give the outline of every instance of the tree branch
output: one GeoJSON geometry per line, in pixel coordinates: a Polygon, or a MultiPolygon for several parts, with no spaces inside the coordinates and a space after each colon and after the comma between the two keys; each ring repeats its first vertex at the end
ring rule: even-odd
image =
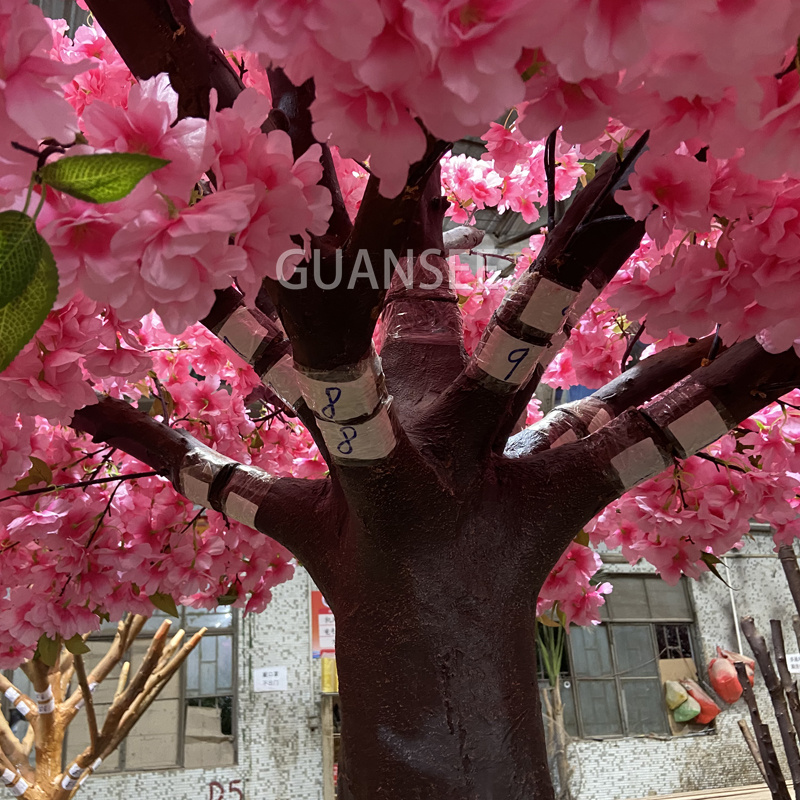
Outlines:
{"type": "Polygon", "coordinates": [[[466,356],[463,346],[462,318],[448,263],[443,256],[448,246],[454,247],[480,241],[484,233],[474,228],[462,227],[443,237],[442,228],[446,204],[441,201],[440,170],[437,165],[426,186],[409,243],[414,256],[402,258],[394,275],[382,315],[382,330],[383,340],[381,354],[389,390],[395,399],[401,420],[405,420],[419,405],[436,397],[454,380],[464,367],[466,356]]]}
{"type": "Polygon", "coordinates": [[[689,344],[672,347],[641,361],[587,398],[560,406],[549,413],[545,418],[517,434],[509,440],[505,454],[514,457],[528,455],[550,448],[557,442],[562,444],[583,438],[627,409],[639,406],[668,389],[702,364],[713,335],[689,344]]]}
{"type": "Polygon", "coordinates": [[[87,5],[134,75],[140,79],[146,79],[164,72],[169,73],[171,84],[179,96],[179,116],[208,117],[210,89],[216,89],[218,96],[218,108],[229,107],[244,87],[236,72],[220,50],[196,29],[191,19],[189,0],[87,0],[87,5]]]}
{"type": "Polygon", "coordinates": [[[481,342],[463,372],[431,408],[429,414],[453,419],[453,427],[470,434],[459,437],[452,458],[466,462],[478,458],[490,448],[501,452],[517,421],[525,410],[547,365],[567,340],[571,329],[638,245],[644,232],[644,223],[635,221],[625,215],[614,199],[615,192],[625,185],[645,144],[641,140],[624,160],[608,159],[585,189],[579,193],[562,219],[549,236],[531,269],[515,282],[487,327],[481,342]]]}
{"type": "Polygon", "coordinates": [[[91,745],[93,751],[97,751],[98,741],[98,729],[91,688],[88,681],[84,665],[82,656],[76,653],[74,657],[75,670],[78,676],[79,684],[85,705],[91,745]]]}
{"type": "Polygon", "coordinates": [[[760,409],[774,401],[793,386],[800,386],[800,361],[791,350],[776,355],[768,353],[752,338],[734,345],[712,362],[697,369],[661,398],[640,409],[627,410],[583,440],[508,461],[510,474],[518,473],[522,488],[519,494],[517,513],[543,516],[542,504],[553,506],[552,514],[561,523],[545,545],[553,564],[577,531],[604,507],[638,484],[661,473],[678,458],[686,458],[704,448],[760,409]],[[570,483],[567,475],[571,465],[573,482],[580,485],[580,493],[566,492],[552,500],[543,500],[543,487],[559,486],[557,494],[570,483]],[[576,465],[580,472],[580,481],[574,479],[576,465]]]}
{"type": "Polygon", "coordinates": [[[242,465],[218,454],[181,429],[168,427],[137,410],[122,400],[102,396],[98,403],[77,411],[71,424],[75,429],[91,435],[95,441],[104,441],[147,464],[170,481],[177,490],[193,502],[225,513],[230,517],[270,536],[285,546],[305,563],[324,561],[324,548],[330,544],[331,528],[327,505],[330,493],[330,482],[287,478],[276,479],[259,469],[242,465]]]}

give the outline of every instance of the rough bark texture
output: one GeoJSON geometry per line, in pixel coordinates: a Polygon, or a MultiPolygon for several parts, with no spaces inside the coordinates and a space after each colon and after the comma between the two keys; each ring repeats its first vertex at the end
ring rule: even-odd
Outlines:
{"type": "MultiPolygon", "coordinates": [[[[152,420],[122,402],[107,398],[76,413],[73,426],[142,460],[182,490],[186,463],[208,470],[208,506],[224,511],[231,484],[254,480],[260,492],[255,527],[288,547],[310,572],[336,615],[344,758],[339,774],[344,800],[552,800],[536,676],[535,604],[542,583],[578,530],[606,504],[687,452],[668,427],[700,403],[713,401],[729,428],[800,382],[800,361],[791,353],[768,356],[755,341],[741,342],[702,367],[703,344],[677,349],[640,365],[594,399],[606,409],[607,421],[595,428],[579,408],[568,420],[575,440],[561,447],[528,432],[515,441],[511,459],[501,452],[542,371],[520,388],[486,380],[464,356],[457,305],[448,286],[432,294],[386,285],[375,288],[363,280],[355,288],[291,290],[269,281],[259,302],[266,337],[253,363],[264,375],[290,349],[299,368],[323,371],[356,365],[367,353],[379,314],[396,319],[384,352],[385,378],[395,400],[386,406],[396,444],[387,456],[364,463],[332,459],[307,395],[295,406],[329,463],[330,477],[317,481],[275,479],[216,456],[185,433],[152,420]],[[646,469],[619,468],[633,448],[645,445],[649,455],[646,469]]],[[[637,245],[644,225],[625,217],[614,201],[644,143],[623,161],[610,160],[551,234],[542,255],[496,320],[523,343],[539,341],[557,350],[556,337],[523,328],[518,315],[542,275],[574,291],[587,282],[601,290],[637,245]]],[[[381,263],[386,249],[397,257],[445,248],[436,164],[445,144],[430,138],[426,156],[411,169],[405,190],[395,199],[381,198],[377,181],[370,180],[354,226],[342,217],[335,174],[327,167],[324,176],[338,206],[327,235],[313,242],[327,282],[341,255],[346,287],[362,250],[381,263]]],[[[209,85],[237,92],[216,48],[185,23],[189,0],[89,0],[90,6],[135,73],[143,78],[166,68],[174,78],[185,113],[203,113],[209,85]]],[[[271,75],[277,113],[271,118],[290,134],[297,154],[313,144],[308,110],[314,85],[294,87],[277,70],[271,75]]],[[[223,291],[206,322],[212,329],[242,299],[223,291]]]]}

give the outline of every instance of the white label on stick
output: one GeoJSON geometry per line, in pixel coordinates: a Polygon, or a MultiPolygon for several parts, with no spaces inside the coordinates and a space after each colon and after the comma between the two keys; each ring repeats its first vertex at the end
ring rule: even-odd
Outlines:
{"type": "Polygon", "coordinates": [[[69,791],[76,785],[77,781],[69,776],[70,775],[65,775],[61,783],[61,787],[65,790],[69,791]]]}
{"type": "Polygon", "coordinates": [[[208,507],[208,492],[210,484],[188,473],[188,471],[182,472],[180,480],[183,494],[188,499],[195,504],[208,507]]]}
{"type": "Polygon", "coordinates": [[[239,307],[223,324],[218,334],[219,338],[244,359],[249,362],[263,341],[270,336],[270,332],[262,326],[249,312],[246,307],[239,307]]]}
{"type": "Polygon", "coordinates": [[[495,325],[491,330],[488,340],[481,343],[475,355],[475,360],[482,371],[495,378],[510,384],[519,385],[523,384],[527,381],[536,365],[538,357],[544,348],[517,339],[507,333],[499,326],[495,325]]]}
{"type": "Polygon", "coordinates": [[[262,380],[270,386],[280,399],[290,407],[295,408],[302,395],[299,386],[296,372],[291,355],[285,355],[263,375],[262,380]]]}
{"type": "Polygon", "coordinates": [[[392,452],[396,445],[396,440],[387,408],[385,406],[375,417],[363,423],[348,425],[340,425],[319,420],[318,423],[324,439],[332,456],[335,461],[358,460],[374,461],[384,458],[392,452]]]}
{"type": "Polygon", "coordinates": [[[52,698],[48,701],[43,703],[41,702],[38,703],[38,712],[40,715],[51,714],[55,709],[55,702],[52,698]]]}
{"type": "Polygon", "coordinates": [[[12,783],[16,776],[13,772],[5,768],[2,774],[2,779],[5,784],[8,785],[12,783]]]}
{"type": "Polygon", "coordinates": [[[692,455],[718,439],[728,432],[728,427],[711,401],[706,400],[668,425],[668,429],[688,455],[692,455]]]}
{"type": "Polygon", "coordinates": [[[25,718],[32,710],[24,701],[20,699],[16,703],[15,707],[20,714],[25,718]]]}
{"type": "Polygon", "coordinates": [[[669,466],[670,462],[658,449],[652,439],[648,437],[632,445],[611,459],[611,464],[618,474],[623,485],[626,490],[649,478],[653,477],[661,472],[669,466]]]}
{"type": "Polygon", "coordinates": [[[77,763],[73,763],[68,769],[68,774],[72,777],[77,779],[82,774],[83,770],[77,763]]]}
{"type": "Polygon", "coordinates": [[[48,685],[47,689],[43,692],[35,692],[35,696],[37,701],[38,709],[38,714],[48,714],[53,712],[55,708],[55,703],[53,696],[52,687],[48,685]]]}
{"type": "Polygon", "coordinates": [[[574,291],[561,286],[543,277],[536,285],[532,294],[520,316],[521,321],[525,324],[548,333],[555,333],[561,325],[578,293],[574,291]]]}
{"type": "Polygon", "coordinates": [[[227,516],[249,527],[254,528],[256,515],[258,509],[258,505],[233,492],[229,492],[225,501],[225,512],[227,516]]]}
{"type": "Polygon", "coordinates": [[[353,419],[373,413],[380,402],[376,378],[373,369],[369,369],[353,381],[327,381],[314,379],[298,371],[297,379],[303,395],[312,411],[321,419],[335,421],[353,419]]]}
{"type": "Polygon", "coordinates": [[[13,796],[22,796],[26,792],[29,787],[28,783],[21,776],[18,781],[15,785],[9,787],[9,788],[13,796]]]}
{"type": "Polygon", "coordinates": [[[98,757],[91,765],[91,767],[90,767],[92,771],[96,771],[102,763],[102,758],[98,757]]]}
{"type": "Polygon", "coordinates": [[[20,696],[20,692],[12,686],[6,689],[4,694],[7,699],[13,704],[20,696]]]}

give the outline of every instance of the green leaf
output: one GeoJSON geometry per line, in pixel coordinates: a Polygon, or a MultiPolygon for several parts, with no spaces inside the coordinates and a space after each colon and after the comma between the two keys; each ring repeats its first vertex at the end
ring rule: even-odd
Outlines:
{"type": "Polygon", "coordinates": [[[29,216],[18,211],[5,211],[0,214],[0,308],[21,295],[34,277],[40,261],[43,238],[37,233],[34,220],[29,216]]]}
{"type": "Polygon", "coordinates": [[[144,177],[171,162],[143,154],[131,153],[113,153],[88,155],[67,156],[44,166],[38,174],[42,182],[58,190],[85,201],[93,203],[105,203],[119,200],[127,196],[144,177]]]}
{"type": "Polygon", "coordinates": [[[40,660],[50,667],[55,666],[61,647],[61,641],[59,636],[54,640],[43,634],[39,640],[36,654],[40,660]]]}
{"type": "Polygon", "coordinates": [[[41,326],[53,306],[58,293],[58,273],[51,250],[42,237],[37,233],[41,248],[37,269],[31,281],[21,295],[0,309],[0,373],[6,368],[25,345],[30,341],[41,326]]]}
{"type": "Polygon", "coordinates": [[[701,555],[701,559],[706,565],[711,573],[713,573],[724,584],[730,588],[730,586],[721,575],[717,569],[717,565],[723,563],[721,559],[714,554],[705,552],[701,555]]]}
{"type": "Polygon", "coordinates": [[[575,536],[573,541],[577,543],[586,547],[589,547],[590,543],[589,534],[583,529],[575,536]]]}
{"type": "Polygon", "coordinates": [[[239,595],[238,589],[232,585],[225,594],[217,598],[217,603],[221,606],[232,605],[238,599],[239,595]]]}
{"type": "Polygon", "coordinates": [[[45,462],[38,458],[31,456],[30,459],[32,466],[28,473],[14,485],[13,491],[17,492],[24,491],[39,483],[43,482],[49,486],[52,482],[52,472],[49,466],[45,462]]]}
{"type": "Polygon", "coordinates": [[[162,593],[155,593],[149,597],[150,600],[155,607],[160,610],[173,617],[178,617],[178,610],[174,599],[169,595],[162,593]]]}
{"type": "Polygon", "coordinates": [[[64,642],[66,649],[71,653],[75,655],[83,655],[90,652],[90,648],[86,644],[82,637],[78,634],[77,634],[64,642]]]}

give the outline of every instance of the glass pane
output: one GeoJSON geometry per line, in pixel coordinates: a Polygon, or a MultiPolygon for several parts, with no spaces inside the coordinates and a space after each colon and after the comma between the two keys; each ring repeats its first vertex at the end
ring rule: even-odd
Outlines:
{"type": "Polygon", "coordinates": [[[680,620],[693,621],[685,581],[681,580],[676,586],[671,586],[660,579],[650,579],[645,582],[652,615],[655,619],[680,620]]]}
{"type": "Polygon", "coordinates": [[[186,767],[217,766],[229,765],[235,763],[235,756],[232,729],[232,696],[188,700],[186,706],[185,739],[185,756],[184,763],[186,767]]]}
{"type": "Polygon", "coordinates": [[[561,682],[561,696],[563,707],[563,718],[565,729],[570,736],[577,737],[578,735],[577,717],[576,713],[574,691],[574,683],[568,679],[561,682]]]}
{"type": "Polygon", "coordinates": [[[583,732],[584,736],[622,735],[622,727],[615,683],[611,680],[601,681],[593,681],[581,680],[577,682],[583,732]]]}
{"type": "Polygon", "coordinates": [[[213,610],[186,608],[185,611],[187,629],[194,630],[204,627],[214,630],[228,628],[232,627],[233,621],[233,611],[231,607],[227,606],[221,606],[213,610]]]}
{"type": "Polygon", "coordinates": [[[688,625],[663,624],[656,626],[657,645],[660,659],[694,658],[689,629],[688,625]]]}
{"type": "Polygon", "coordinates": [[[651,625],[613,625],[611,632],[618,672],[621,677],[654,677],[658,676],[656,655],[654,649],[651,625]]]}
{"type": "Polygon", "coordinates": [[[201,662],[200,669],[200,695],[214,695],[216,692],[216,665],[214,662],[206,663],[201,662]]]}
{"type": "Polygon", "coordinates": [[[623,577],[614,577],[612,581],[613,589],[612,593],[605,598],[609,609],[609,615],[612,620],[621,619],[650,619],[645,586],[645,579],[638,577],[627,576],[623,577]]]}
{"type": "Polygon", "coordinates": [[[646,680],[622,680],[621,685],[625,712],[627,733],[631,735],[653,733],[669,733],[664,707],[662,687],[658,679],[646,680]]]}
{"type": "Polygon", "coordinates": [[[199,652],[196,647],[189,655],[186,661],[186,689],[187,693],[195,693],[199,692],[199,673],[200,661],[199,652]]]}
{"type": "Polygon", "coordinates": [[[217,676],[217,690],[220,691],[233,688],[233,657],[232,636],[218,637],[217,676]]]}
{"type": "Polygon", "coordinates": [[[157,699],[150,706],[125,739],[125,768],[131,770],[153,769],[174,766],[178,766],[178,726],[181,718],[179,701],[175,699],[157,699]]]}
{"type": "Polygon", "coordinates": [[[200,640],[200,658],[202,662],[211,662],[216,661],[216,647],[217,637],[206,635],[200,640]]]}
{"type": "Polygon", "coordinates": [[[571,626],[569,635],[572,666],[574,676],[580,676],[595,677],[613,674],[607,627],[601,626],[586,628],[571,626]]]}

